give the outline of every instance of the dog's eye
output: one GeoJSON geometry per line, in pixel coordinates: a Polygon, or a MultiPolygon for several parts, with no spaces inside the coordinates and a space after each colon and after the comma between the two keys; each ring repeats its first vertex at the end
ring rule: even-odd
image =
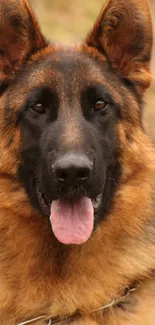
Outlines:
{"type": "Polygon", "coordinates": [[[37,104],[30,105],[30,108],[34,111],[41,114],[44,113],[45,113],[45,109],[43,105],[40,103],[35,103],[37,104]]]}
{"type": "Polygon", "coordinates": [[[108,103],[106,101],[100,100],[96,102],[94,108],[95,111],[102,111],[106,109],[108,105],[108,103]]]}

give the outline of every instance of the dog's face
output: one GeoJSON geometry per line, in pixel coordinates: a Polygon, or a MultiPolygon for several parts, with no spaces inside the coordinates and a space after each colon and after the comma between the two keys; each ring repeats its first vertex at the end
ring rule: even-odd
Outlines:
{"type": "MultiPolygon", "coordinates": [[[[14,123],[14,128],[20,130],[20,142],[18,154],[19,161],[17,165],[16,174],[27,192],[32,205],[42,213],[43,217],[49,216],[53,231],[58,240],[65,244],[80,244],[88,240],[95,228],[107,215],[123,173],[120,163],[121,157],[120,126],[122,122],[129,126],[141,127],[141,113],[140,115],[142,93],[149,84],[149,66],[151,47],[150,26],[150,19],[146,2],[139,7],[134,0],[127,4],[123,1],[110,0],[105,7],[91,34],[87,38],[86,42],[71,49],[47,44],[41,34],[32,14],[27,20],[33,31],[33,41],[29,36],[28,27],[24,26],[23,16],[31,11],[26,1],[22,1],[22,11],[16,6],[18,1],[9,2],[10,17],[14,6],[16,15],[8,21],[12,29],[6,28],[10,44],[2,39],[1,44],[3,60],[2,91],[2,101],[5,108],[5,123],[8,127],[14,123]],[[135,8],[135,16],[127,17],[128,10],[130,10],[133,4],[135,8]],[[24,45],[23,30],[24,30],[27,43],[24,45]],[[12,72],[17,69],[19,71],[12,78],[12,72]],[[141,14],[141,22],[137,23],[137,17],[141,14]],[[144,14],[147,18],[144,25],[142,18],[144,14]],[[13,56],[6,55],[9,51],[13,56]],[[25,52],[20,49],[25,46],[25,52]],[[122,17],[122,7],[124,12],[122,17]]],[[[130,128],[126,127],[126,140],[130,141],[130,128]]],[[[4,8],[7,4],[2,0],[4,8]]]]}
{"type": "MultiPolygon", "coordinates": [[[[116,158],[118,147],[117,127],[120,116],[120,107],[107,84],[114,78],[118,84],[120,79],[114,77],[107,64],[101,61],[97,62],[89,57],[89,53],[83,54],[69,51],[64,54],[57,52],[50,56],[40,63],[29,73],[25,73],[20,77],[18,82],[23,84],[23,88],[27,90],[23,100],[23,104],[19,111],[19,122],[21,130],[22,148],[22,158],[20,168],[20,175],[25,184],[32,203],[48,216],[54,219],[55,215],[61,227],[64,227],[60,218],[64,219],[65,225],[71,232],[65,240],[69,242],[76,231],[68,223],[72,217],[77,223],[76,227],[85,227],[82,231],[85,240],[90,234],[95,223],[104,216],[109,194],[105,190],[110,186],[111,196],[115,186],[115,176],[118,165],[116,158]],[[42,85],[36,85],[36,80],[41,73],[43,80],[42,85]],[[29,78],[33,79],[30,90],[26,86],[29,82],[29,78]],[[81,216],[82,220],[79,220],[79,213],[81,216]]],[[[80,241],[75,233],[74,241],[80,241]]]]}

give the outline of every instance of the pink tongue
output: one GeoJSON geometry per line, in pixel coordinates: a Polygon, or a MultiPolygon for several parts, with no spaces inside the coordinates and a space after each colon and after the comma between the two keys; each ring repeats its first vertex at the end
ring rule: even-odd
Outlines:
{"type": "Polygon", "coordinates": [[[94,220],[94,211],[92,203],[90,199],[85,197],[73,201],[60,199],[53,202],[51,206],[51,211],[50,220],[53,231],[56,237],[61,243],[66,244],[81,244],[87,241],[91,235],[93,230],[94,220]]]}

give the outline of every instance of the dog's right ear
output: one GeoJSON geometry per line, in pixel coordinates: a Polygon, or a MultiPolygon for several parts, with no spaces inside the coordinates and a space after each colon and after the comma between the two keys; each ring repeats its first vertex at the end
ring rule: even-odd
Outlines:
{"type": "Polygon", "coordinates": [[[113,66],[118,70],[120,74],[134,83],[137,89],[142,95],[151,82],[150,63],[152,47],[152,27],[150,14],[147,0],[107,0],[103,9],[93,29],[86,40],[87,45],[93,48],[97,48],[102,54],[105,54],[113,66]]]}
{"type": "Polygon", "coordinates": [[[21,65],[24,61],[26,57],[35,52],[47,46],[46,42],[44,38],[41,33],[38,23],[31,8],[26,0],[0,0],[0,84],[7,81],[15,71],[19,69],[21,65]]]}

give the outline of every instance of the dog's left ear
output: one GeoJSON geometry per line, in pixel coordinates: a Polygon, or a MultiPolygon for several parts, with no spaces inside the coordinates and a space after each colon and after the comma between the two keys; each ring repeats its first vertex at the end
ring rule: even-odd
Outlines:
{"type": "Polygon", "coordinates": [[[7,82],[7,81],[21,66],[28,57],[32,54],[46,47],[47,43],[42,34],[39,25],[31,8],[27,0],[0,0],[0,85],[7,82]]]}
{"type": "Polygon", "coordinates": [[[149,85],[151,80],[150,65],[152,46],[152,27],[150,14],[148,6],[147,0],[107,0],[105,6],[98,19],[92,31],[88,36],[86,40],[87,45],[96,48],[101,52],[106,55],[115,68],[126,78],[130,79],[134,83],[141,95],[149,85]]]}

